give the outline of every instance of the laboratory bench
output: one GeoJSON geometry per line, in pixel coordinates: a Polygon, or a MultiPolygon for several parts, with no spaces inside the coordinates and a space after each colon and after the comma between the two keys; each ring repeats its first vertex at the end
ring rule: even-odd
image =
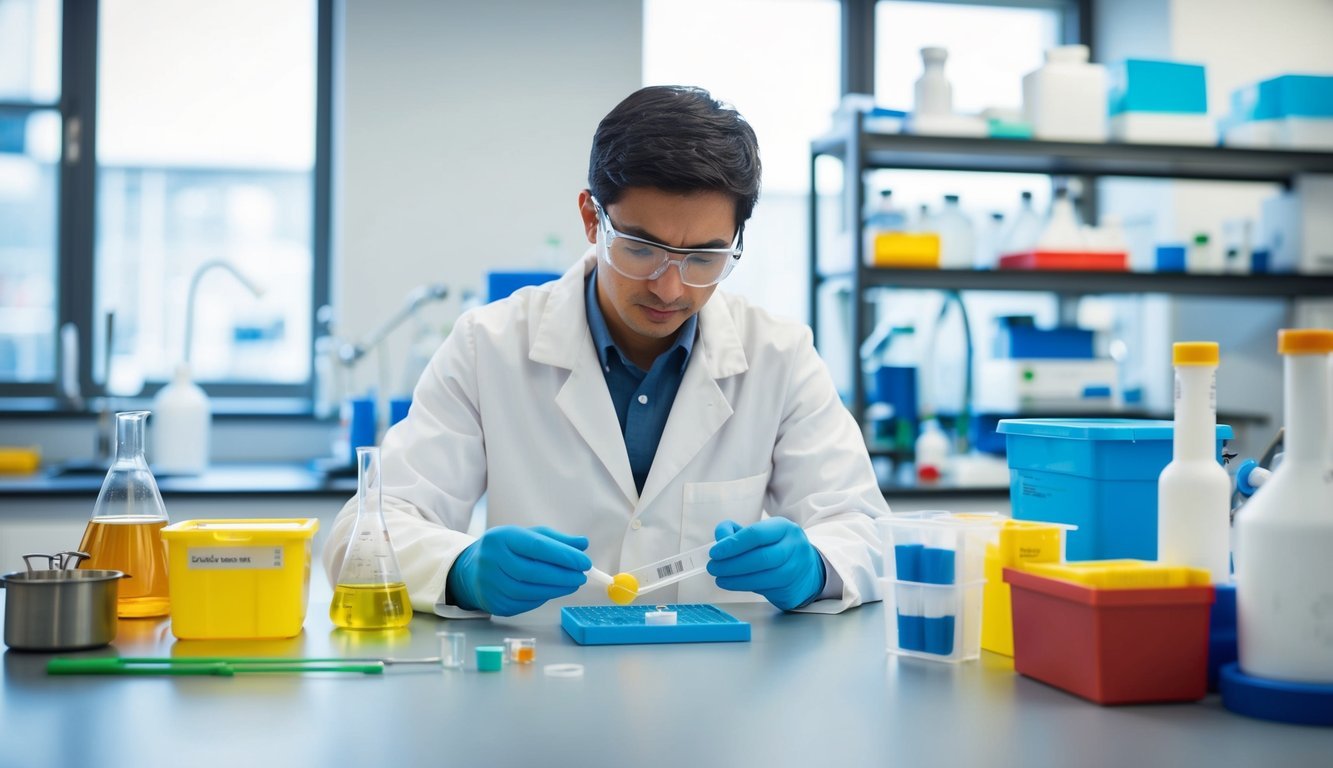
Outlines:
{"type": "Polygon", "coordinates": [[[1229,714],[1214,695],[1196,704],[1100,707],[1014,673],[1010,659],[986,653],[977,661],[951,665],[886,655],[883,607],[876,603],[837,615],[783,614],[764,603],[724,604],[722,608],[752,625],[751,641],[713,644],[579,646],[561,631],[555,605],[512,619],[449,620],[418,613],[407,629],[389,633],[336,630],[326,616],[331,590],[316,571],[303,633],[292,639],[263,641],[177,641],[165,620],[123,620],[113,646],[66,656],[161,656],[421,657],[438,655],[437,630],[466,632],[467,668],[390,666],[383,675],[284,674],[225,677],[49,677],[44,667],[52,655],[5,651],[0,672],[0,765],[288,765],[709,766],[874,766],[897,765],[1061,766],[1192,765],[1324,765],[1333,751],[1333,730],[1268,723],[1229,714]],[[536,663],[479,673],[473,649],[512,636],[536,638],[536,663]],[[582,678],[547,677],[542,666],[555,663],[582,664],[582,678]]]}

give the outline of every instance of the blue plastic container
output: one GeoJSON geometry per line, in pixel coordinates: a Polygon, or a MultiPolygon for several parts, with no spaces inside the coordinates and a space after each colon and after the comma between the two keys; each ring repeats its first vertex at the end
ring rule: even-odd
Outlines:
{"type": "Polygon", "coordinates": [[[1161,60],[1127,59],[1110,71],[1109,114],[1114,115],[1125,112],[1139,112],[1189,114],[1207,114],[1206,70],[1203,65],[1161,60]]]}
{"type": "Polygon", "coordinates": [[[557,279],[562,276],[557,272],[536,271],[492,271],[486,273],[487,285],[487,302],[492,302],[505,298],[521,288],[531,285],[540,285],[557,279]]]}
{"type": "MultiPolygon", "coordinates": [[[[1068,560],[1133,558],[1155,560],[1157,555],[1157,478],[1172,458],[1173,423],[1169,421],[1118,419],[1008,419],[1000,421],[996,432],[1006,435],[1013,519],[1071,524],[1079,527],[1067,535],[1066,556],[1068,560]]],[[[1231,426],[1217,425],[1216,432],[1219,464],[1223,442],[1233,436],[1231,426]]]]}
{"type": "Polygon", "coordinates": [[[1304,75],[1288,74],[1262,81],[1236,90],[1232,95],[1232,113],[1243,120],[1260,120],[1290,117],[1324,118],[1333,117],[1333,76],[1323,75],[1304,75]]]}
{"type": "Polygon", "coordinates": [[[1095,355],[1094,347],[1095,335],[1093,331],[1070,326],[1064,326],[1048,329],[1041,329],[1027,323],[1001,323],[1000,332],[996,336],[994,352],[996,358],[1023,359],[1093,359],[1095,355]]]}

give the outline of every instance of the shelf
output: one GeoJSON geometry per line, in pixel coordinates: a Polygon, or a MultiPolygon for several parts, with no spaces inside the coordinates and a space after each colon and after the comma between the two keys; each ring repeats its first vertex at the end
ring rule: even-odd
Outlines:
{"type": "MultiPolygon", "coordinates": [[[[911,288],[943,290],[1044,291],[1071,294],[1105,294],[1112,293],[1268,297],[1333,296],[1333,275],[1261,274],[1221,274],[1109,272],[1031,270],[951,270],[868,268],[862,271],[862,288],[873,287],[911,288]]],[[[821,282],[853,278],[849,272],[818,277],[821,282]]]]}
{"type": "MultiPolygon", "coordinates": [[[[1333,152],[1164,145],[1066,142],[927,136],[922,135],[865,133],[860,136],[861,152],[866,169],[903,169],[1026,173],[1071,176],[1114,176],[1289,183],[1293,177],[1303,173],[1333,174],[1333,152]]],[[[848,144],[845,134],[816,139],[811,146],[815,155],[846,156],[848,144]]]]}

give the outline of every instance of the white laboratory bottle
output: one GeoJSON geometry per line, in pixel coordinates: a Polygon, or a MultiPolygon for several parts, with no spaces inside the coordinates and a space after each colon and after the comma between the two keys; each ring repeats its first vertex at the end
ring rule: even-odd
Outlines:
{"type": "Polygon", "coordinates": [[[936,480],[944,474],[950,450],[949,440],[943,432],[937,420],[929,419],[922,424],[922,430],[915,443],[914,455],[918,479],[923,480],[936,480]]]}
{"type": "Polygon", "coordinates": [[[975,254],[975,232],[970,220],[960,207],[958,195],[945,195],[944,205],[936,220],[941,242],[940,269],[972,269],[975,254]]]}
{"type": "Polygon", "coordinates": [[[1158,562],[1208,570],[1214,583],[1228,583],[1230,575],[1230,478],[1216,458],[1216,372],[1219,362],[1218,344],[1214,342],[1185,342],[1174,344],[1175,394],[1172,461],[1163,469],[1158,481],[1158,562]]]}
{"type": "Polygon", "coordinates": [[[1027,190],[1021,193],[1020,207],[1012,218],[1001,247],[1002,254],[1025,253],[1034,249],[1044,227],[1044,222],[1033,206],[1033,194],[1027,190]]]}
{"type": "Polygon", "coordinates": [[[1076,211],[1066,189],[1057,189],[1044,229],[1037,241],[1036,248],[1042,251],[1081,252],[1085,247],[1084,238],[1076,211]]]}
{"type": "Polygon", "coordinates": [[[1187,271],[1194,273],[1221,273],[1226,271],[1225,255],[1219,250],[1213,247],[1210,236],[1206,233],[1196,233],[1187,254],[1187,271]]]}
{"type": "Polygon", "coordinates": [[[1237,617],[1240,667],[1246,674],[1269,679],[1328,685],[1333,683],[1333,467],[1330,457],[1329,355],[1333,352],[1333,330],[1279,330],[1278,350],[1284,359],[1284,393],[1285,451],[1282,461],[1236,516],[1237,617]]]}
{"type": "Polygon", "coordinates": [[[881,191],[876,205],[868,212],[866,224],[867,229],[873,233],[904,231],[907,227],[907,213],[895,207],[892,197],[892,190],[886,189],[881,191]]]}
{"type": "Polygon", "coordinates": [[[952,115],[952,87],[944,71],[948,54],[947,49],[942,47],[923,47],[920,52],[923,63],[923,73],[915,84],[914,116],[952,115]]]}
{"type": "Polygon", "coordinates": [[[992,269],[997,266],[1005,234],[1004,215],[999,212],[993,212],[986,218],[984,227],[976,240],[976,253],[974,266],[979,269],[992,269]]]}
{"type": "Polygon", "coordinates": [[[190,369],[188,363],[180,363],[176,369],[173,379],[157,393],[153,401],[152,441],[150,447],[153,469],[160,474],[201,474],[208,467],[211,415],[210,404],[204,391],[191,380],[190,369]]]}

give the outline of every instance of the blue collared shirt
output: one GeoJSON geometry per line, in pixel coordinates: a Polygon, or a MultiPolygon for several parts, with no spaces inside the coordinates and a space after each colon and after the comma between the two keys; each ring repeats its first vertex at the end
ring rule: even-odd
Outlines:
{"type": "Polygon", "coordinates": [[[586,281],[585,299],[588,324],[623,435],[636,488],[641,494],[693,348],[697,326],[697,315],[691,315],[678,330],[674,344],[656,359],[646,372],[630,361],[614,342],[597,299],[596,269],[586,281]]]}

